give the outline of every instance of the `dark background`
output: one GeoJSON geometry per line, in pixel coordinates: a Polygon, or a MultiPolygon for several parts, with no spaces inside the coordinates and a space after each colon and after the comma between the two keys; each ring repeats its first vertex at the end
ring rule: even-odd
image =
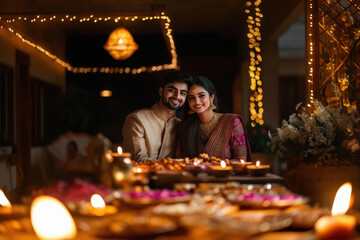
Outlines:
{"type": "MultiPolygon", "coordinates": [[[[121,131],[126,115],[133,111],[141,108],[150,107],[159,99],[158,89],[164,71],[158,72],[135,74],[106,74],[98,73],[76,74],[67,71],[66,94],[59,96],[57,107],[57,133],[53,134],[55,136],[68,131],[79,132],[86,132],[91,134],[102,133],[115,143],[122,143],[121,131]],[[99,92],[105,89],[111,90],[113,94],[110,98],[101,98],[99,92]]],[[[181,70],[195,75],[203,75],[211,80],[217,89],[219,99],[218,108],[221,112],[232,112],[232,82],[236,75],[237,59],[237,39],[225,38],[217,34],[184,34],[174,36],[178,57],[179,65],[181,70]]],[[[106,67],[130,67],[153,66],[171,63],[171,57],[161,34],[143,35],[133,34],[134,39],[140,48],[128,59],[121,61],[114,60],[103,47],[107,39],[108,35],[96,36],[72,35],[67,38],[67,59],[73,66],[106,67]]]]}

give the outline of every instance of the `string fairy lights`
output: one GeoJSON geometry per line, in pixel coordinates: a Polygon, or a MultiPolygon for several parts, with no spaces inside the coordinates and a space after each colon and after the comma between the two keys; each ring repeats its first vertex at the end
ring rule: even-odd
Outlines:
{"type": "Polygon", "coordinates": [[[262,99],[263,99],[263,92],[261,76],[261,67],[260,67],[262,60],[260,45],[261,37],[260,29],[261,25],[261,20],[263,16],[260,9],[261,0],[256,0],[252,2],[248,0],[245,4],[246,7],[245,12],[247,15],[248,32],[247,36],[249,40],[249,51],[250,59],[249,70],[248,70],[250,78],[250,97],[249,105],[251,124],[252,128],[257,124],[264,125],[263,115],[264,111],[262,99]]]}
{"type": "Polygon", "coordinates": [[[68,14],[62,15],[27,15],[14,17],[14,15],[10,16],[4,15],[0,16],[0,30],[8,30],[9,33],[13,34],[17,37],[24,43],[34,48],[56,62],[67,70],[73,73],[94,73],[117,74],[139,74],[145,72],[150,72],[161,71],[171,69],[178,69],[176,48],[172,34],[172,30],[170,25],[171,21],[169,17],[163,12],[155,15],[153,12],[148,14],[144,13],[132,16],[97,16],[94,14],[83,16],[72,15],[68,14]],[[23,36],[13,25],[19,22],[35,23],[58,22],[67,23],[74,22],[83,23],[87,22],[92,23],[109,22],[113,22],[117,23],[123,21],[135,22],[136,21],[153,21],[158,20],[165,33],[164,37],[170,49],[171,63],[154,66],[142,66],[137,68],[123,67],[76,67],[58,57],[38,44],[31,41],[23,36]]]}
{"type": "Polygon", "coordinates": [[[314,65],[313,67],[314,61],[314,43],[313,36],[314,38],[313,17],[313,4],[312,0],[308,0],[307,11],[309,13],[309,17],[307,23],[307,55],[308,53],[307,60],[308,58],[307,67],[307,88],[309,93],[307,94],[308,96],[307,103],[306,103],[309,110],[311,110],[311,106],[313,105],[314,101],[314,76],[313,78],[314,72],[314,65]]]}

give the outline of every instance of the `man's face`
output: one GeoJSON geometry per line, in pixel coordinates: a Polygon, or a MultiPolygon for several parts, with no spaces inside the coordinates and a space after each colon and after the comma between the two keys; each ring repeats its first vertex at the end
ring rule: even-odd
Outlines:
{"type": "Polygon", "coordinates": [[[160,88],[159,92],[160,94],[162,103],[167,107],[172,110],[176,110],[183,106],[185,102],[187,95],[188,88],[186,83],[178,82],[173,82],[175,83],[170,83],[166,85],[164,89],[160,88]]]}

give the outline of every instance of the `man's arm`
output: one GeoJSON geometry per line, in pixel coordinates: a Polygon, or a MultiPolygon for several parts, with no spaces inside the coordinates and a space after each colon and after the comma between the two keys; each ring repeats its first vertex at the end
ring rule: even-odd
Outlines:
{"type": "Polygon", "coordinates": [[[138,161],[146,161],[150,158],[149,157],[147,153],[147,148],[145,142],[145,131],[143,126],[137,117],[133,115],[128,115],[123,126],[122,132],[124,140],[124,150],[132,153],[132,159],[138,161]]]}

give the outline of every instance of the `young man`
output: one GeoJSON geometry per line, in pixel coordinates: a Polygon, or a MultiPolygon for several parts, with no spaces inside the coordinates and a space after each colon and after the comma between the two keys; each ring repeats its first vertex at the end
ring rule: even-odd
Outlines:
{"type": "Polygon", "coordinates": [[[138,110],[128,115],[123,126],[122,133],[124,140],[123,146],[125,151],[132,153],[132,159],[139,161],[146,161],[150,159],[157,160],[174,156],[175,152],[176,130],[176,124],[180,121],[175,115],[176,111],[183,106],[186,100],[188,89],[193,79],[187,74],[177,71],[172,71],[165,74],[162,80],[162,84],[159,90],[160,100],[150,108],[138,110]]]}

